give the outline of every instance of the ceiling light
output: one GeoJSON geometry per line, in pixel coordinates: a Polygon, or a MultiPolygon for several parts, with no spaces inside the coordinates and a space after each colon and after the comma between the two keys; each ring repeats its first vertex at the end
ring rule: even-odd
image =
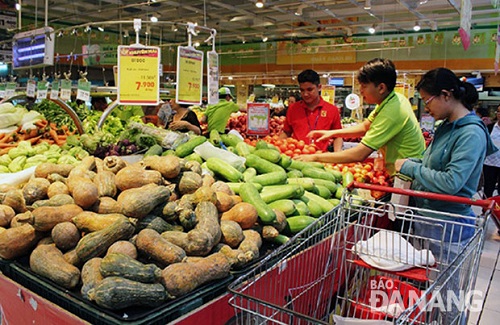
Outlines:
{"type": "Polygon", "coordinates": [[[150,18],[150,21],[155,23],[158,22],[158,18],[156,16],[152,15],[150,18]]]}
{"type": "Polygon", "coordinates": [[[268,38],[267,36],[263,36],[262,38],[262,42],[267,42],[268,38]]]}
{"type": "Polygon", "coordinates": [[[264,6],[264,1],[262,0],[257,0],[255,4],[257,8],[263,8],[264,6]]]}
{"type": "Polygon", "coordinates": [[[366,0],[365,2],[364,9],[366,10],[370,10],[371,8],[371,0],[366,0]]]}
{"type": "Polygon", "coordinates": [[[413,30],[416,32],[420,31],[421,27],[417,21],[413,27],[413,30]]]}
{"type": "Polygon", "coordinates": [[[100,26],[96,28],[101,32],[104,32],[104,28],[100,26]]]}
{"type": "Polygon", "coordinates": [[[171,29],[173,32],[177,32],[178,30],[177,25],[175,24],[173,25],[172,25],[171,29]]]}
{"type": "Polygon", "coordinates": [[[20,3],[16,3],[15,5],[15,9],[18,11],[22,10],[21,9],[21,4],[20,3]]]}
{"type": "Polygon", "coordinates": [[[228,76],[228,80],[233,80],[233,77],[232,76],[228,76]]]}
{"type": "Polygon", "coordinates": [[[129,37],[129,33],[128,30],[125,30],[123,34],[124,39],[125,38],[128,38],[129,37]]]}
{"type": "Polygon", "coordinates": [[[195,42],[194,45],[194,47],[199,47],[200,46],[200,42],[195,42]]]}
{"type": "Polygon", "coordinates": [[[244,45],[246,42],[245,37],[237,35],[237,37],[244,45]]]}
{"type": "Polygon", "coordinates": [[[87,33],[91,31],[91,27],[90,26],[86,26],[84,30],[84,32],[88,32],[87,33]]]}
{"type": "Polygon", "coordinates": [[[368,30],[370,34],[374,34],[376,31],[376,26],[375,24],[371,26],[371,28],[370,26],[368,30]]]}

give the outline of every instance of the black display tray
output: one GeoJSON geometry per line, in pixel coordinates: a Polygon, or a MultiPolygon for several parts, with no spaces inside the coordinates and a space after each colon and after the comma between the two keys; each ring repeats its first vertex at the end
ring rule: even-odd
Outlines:
{"type": "Polygon", "coordinates": [[[10,277],[11,269],[11,267],[12,261],[6,260],[0,258],[0,272],[4,274],[5,276],[10,277]]]}
{"type": "Polygon", "coordinates": [[[119,324],[140,325],[145,324],[150,325],[159,324],[165,324],[195,309],[226,292],[228,284],[234,279],[232,275],[220,280],[210,282],[196,289],[185,296],[167,302],[157,307],[152,308],[144,307],[132,307],[120,310],[111,310],[100,307],[93,302],[84,299],[80,293],[80,286],[75,290],[68,290],[56,284],[48,279],[42,277],[32,272],[27,265],[27,261],[20,260],[11,264],[11,274],[10,278],[21,285],[54,303],[73,314],[95,325],[119,324]]]}

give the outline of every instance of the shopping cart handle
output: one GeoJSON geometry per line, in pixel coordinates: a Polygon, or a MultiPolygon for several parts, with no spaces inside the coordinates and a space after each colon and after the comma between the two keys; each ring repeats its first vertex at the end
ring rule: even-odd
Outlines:
{"type": "Polygon", "coordinates": [[[397,188],[391,187],[364,183],[353,181],[346,187],[350,190],[357,188],[384,192],[423,198],[450,202],[470,205],[482,207],[486,209],[492,210],[495,203],[493,200],[475,200],[463,197],[456,196],[445,194],[429,192],[418,191],[407,189],[397,188]]]}

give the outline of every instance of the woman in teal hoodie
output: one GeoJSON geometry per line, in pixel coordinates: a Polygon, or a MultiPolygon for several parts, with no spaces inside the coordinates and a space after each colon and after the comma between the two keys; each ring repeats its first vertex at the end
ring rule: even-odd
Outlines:
{"type": "MultiPolygon", "coordinates": [[[[493,144],[485,125],[472,110],[473,106],[478,101],[478,93],[472,84],[462,81],[451,71],[445,68],[437,68],[426,73],[416,86],[428,112],[436,120],[443,120],[442,124],[436,129],[434,138],[424,153],[424,157],[420,160],[414,159],[401,159],[396,161],[395,165],[396,171],[412,178],[412,189],[422,191],[440,193],[463,197],[470,198],[476,193],[485,156],[498,150],[493,144]]],[[[417,235],[437,239],[429,247],[438,257],[447,258],[453,258],[474,234],[474,228],[465,224],[473,225],[475,216],[470,205],[419,198],[414,198],[415,207],[464,216],[465,218],[446,216],[442,213],[423,212],[422,215],[433,218],[448,219],[443,223],[414,222],[413,232],[417,235]],[[445,252],[449,247],[451,252],[445,252]]]]}

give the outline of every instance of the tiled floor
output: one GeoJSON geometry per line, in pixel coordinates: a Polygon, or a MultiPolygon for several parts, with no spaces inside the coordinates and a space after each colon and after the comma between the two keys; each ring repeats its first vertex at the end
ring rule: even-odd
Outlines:
{"type": "Polygon", "coordinates": [[[495,225],[491,219],[490,219],[487,225],[486,240],[481,257],[479,270],[476,283],[476,289],[481,291],[484,298],[482,310],[479,312],[471,312],[468,324],[479,325],[493,325],[500,324],[500,263],[499,259],[500,249],[500,236],[495,225]]]}

